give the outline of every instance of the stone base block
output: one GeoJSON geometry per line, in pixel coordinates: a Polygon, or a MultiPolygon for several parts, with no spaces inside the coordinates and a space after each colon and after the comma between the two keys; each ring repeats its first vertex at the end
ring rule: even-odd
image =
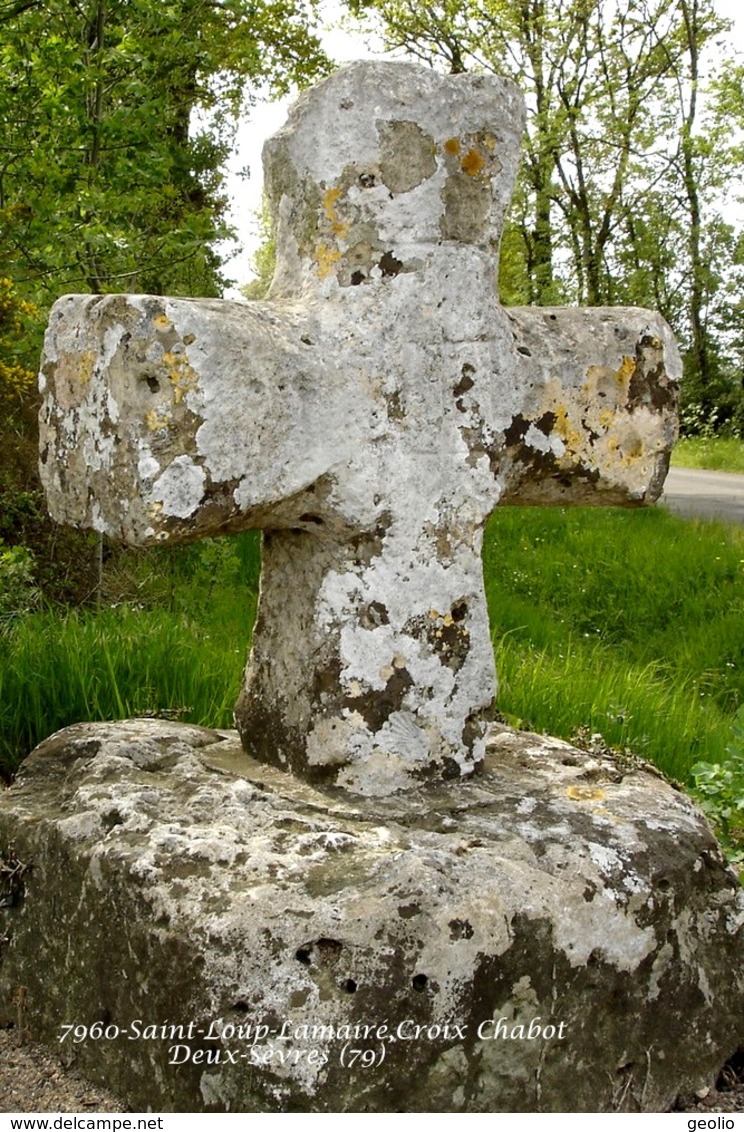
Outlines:
{"type": "Polygon", "coordinates": [[[25,761],[16,784],[0,796],[0,1023],[21,1022],[35,1037],[63,1042],[80,1067],[143,1110],[423,1112],[664,1111],[683,1087],[706,1083],[743,1038],[742,893],[704,821],[687,797],[647,770],[576,750],[557,740],[494,728],[484,774],[469,783],[433,785],[383,801],[312,787],[246,757],[235,734],[148,720],[74,726],[48,739],[25,761]]]}

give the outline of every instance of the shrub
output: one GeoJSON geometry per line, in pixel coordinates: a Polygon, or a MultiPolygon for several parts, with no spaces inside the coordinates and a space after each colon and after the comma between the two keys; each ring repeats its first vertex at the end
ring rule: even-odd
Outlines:
{"type": "Polygon", "coordinates": [[[39,592],[35,584],[33,555],[23,546],[19,545],[4,549],[0,543],[0,627],[11,618],[28,611],[38,602],[39,592]]]}
{"type": "Polygon", "coordinates": [[[721,763],[700,762],[694,765],[691,772],[694,780],[693,794],[713,825],[726,855],[740,874],[744,871],[744,705],[735,715],[731,731],[731,739],[727,747],[727,758],[721,763]]]}

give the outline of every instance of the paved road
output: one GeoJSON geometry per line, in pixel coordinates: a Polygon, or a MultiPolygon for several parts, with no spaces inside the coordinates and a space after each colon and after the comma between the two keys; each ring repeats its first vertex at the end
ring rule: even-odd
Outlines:
{"type": "Polygon", "coordinates": [[[679,514],[696,517],[723,519],[744,524],[744,475],[693,469],[671,468],[667,477],[661,503],[679,514]]]}

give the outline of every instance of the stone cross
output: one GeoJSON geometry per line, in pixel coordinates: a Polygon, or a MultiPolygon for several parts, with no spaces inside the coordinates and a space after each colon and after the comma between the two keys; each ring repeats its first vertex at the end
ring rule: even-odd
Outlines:
{"type": "Polygon", "coordinates": [[[483,524],[499,502],[643,504],[660,495],[673,436],[679,358],[670,331],[657,315],[642,310],[502,309],[496,288],[499,239],[518,161],[524,102],[515,86],[498,77],[443,75],[409,64],[358,63],[344,68],[299,99],[286,125],[265,147],[267,185],[277,229],[277,267],[268,302],[250,303],[119,295],[65,297],[52,310],[42,369],[42,472],[54,517],[139,544],[182,541],[254,527],[265,531],[259,614],[236,716],[244,746],[254,756],[314,780],[368,794],[387,794],[429,777],[464,778],[482,761],[496,684],[480,558],[483,524]]]}

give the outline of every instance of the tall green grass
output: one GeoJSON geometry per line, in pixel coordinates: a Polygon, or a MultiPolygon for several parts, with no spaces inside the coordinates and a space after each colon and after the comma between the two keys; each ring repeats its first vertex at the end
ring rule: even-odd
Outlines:
{"type": "Polygon", "coordinates": [[[677,467],[696,468],[740,473],[744,473],[744,441],[734,438],[713,436],[681,437],[672,452],[672,465],[677,467]]]}
{"type": "Polygon", "coordinates": [[[24,755],[46,736],[73,722],[112,719],[145,714],[167,714],[187,721],[218,727],[230,726],[255,616],[260,558],[258,538],[252,534],[170,551],[119,556],[109,571],[99,609],[47,609],[0,622],[0,774],[10,775],[24,755]]]}
{"type": "Polygon", "coordinates": [[[485,540],[484,569],[495,652],[501,680],[500,711],[528,726],[567,737],[580,725],[600,732],[608,743],[632,747],[675,778],[687,779],[694,761],[723,759],[734,712],[744,700],[744,531],[718,523],[686,521],[661,510],[636,511],[503,508],[492,517],[485,540]]]}
{"type": "Polygon", "coordinates": [[[248,594],[241,603],[233,594],[230,614],[209,622],[166,610],[104,609],[97,613],[72,611],[61,617],[51,612],[28,614],[0,642],[0,765],[8,769],[45,736],[73,722],[131,717],[137,715],[167,713],[187,721],[230,727],[253,616],[248,594]]]}
{"type": "MultiPolygon", "coordinates": [[[[712,522],[691,522],[660,510],[502,508],[488,524],[484,546],[484,574],[501,689],[498,706],[513,722],[568,738],[580,726],[601,732],[607,742],[632,748],[675,777],[687,781],[693,763],[723,759],[734,713],[744,699],[744,530],[712,522]]],[[[6,624],[0,635],[0,766],[7,774],[38,741],[62,726],[83,720],[169,712],[189,721],[215,726],[229,726],[255,614],[258,572],[257,540],[241,536],[164,555],[136,556],[119,564],[108,579],[107,606],[97,610],[33,612],[6,624]]]]}

